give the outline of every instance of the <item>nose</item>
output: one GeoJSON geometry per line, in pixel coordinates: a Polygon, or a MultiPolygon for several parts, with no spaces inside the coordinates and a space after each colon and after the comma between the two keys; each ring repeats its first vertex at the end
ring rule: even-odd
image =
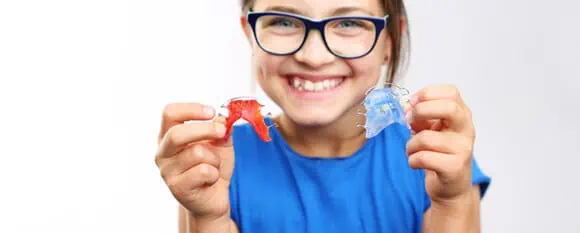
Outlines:
{"type": "Polygon", "coordinates": [[[328,51],[324,43],[321,33],[318,31],[312,30],[309,34],[301,49],[295,53],[295,59],[310,66],[314,68],[323,66],[330,63],[334,61],[335,57],[333,54],[328,51]]]}

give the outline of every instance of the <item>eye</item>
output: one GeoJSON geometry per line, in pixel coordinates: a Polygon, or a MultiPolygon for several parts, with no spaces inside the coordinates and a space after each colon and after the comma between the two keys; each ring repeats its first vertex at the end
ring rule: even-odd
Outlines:
{"type": "Polygon", "coordinates": [[[361,23],[355,20],[345,19],[347,20],[341,20],[338,25],[340,27],[360,27],[361,25],[361,23]]]}
{"type": "Polygon", "coordinates": [[[293,27],[295,24],[291,21],[285,18],[278,18],[270,21],[269,25],[272,26],[290,27],[293,27]]]}

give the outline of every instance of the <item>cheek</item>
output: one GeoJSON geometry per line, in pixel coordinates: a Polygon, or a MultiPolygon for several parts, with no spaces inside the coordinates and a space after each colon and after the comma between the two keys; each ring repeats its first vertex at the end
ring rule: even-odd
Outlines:
{"type": "Polygon", "coordinates": [[[366,88],[369,88],[377,84],[381,75],[385,74],[381,73],[383,66],[388,61],[384,60],[389,56],[386,54],[387,50],[387,41],[378,41],[375,47],[371,53],[366,56],[361,58],[347,61],[349,65],[353,72],[353,76],[356,80],[357,84],[366,88]]]}
{"type": "Polygon", "coordinates": [[[254,68],[257,73],[259,79],[266,81],[276,77],[279,73],[280,68],[282,63],[282,58],[280,57],[262,53],[255,53],[253,60],[254,68]]]}
{"type": "Polygon", "coordinates": [[[365,83],[364,87],[376,84],[379,78],[380,69],[382,64],[382,59],[373,57],[366,58],[354,60],[349,62],[349,66],[350,66],[353,72],[353,77],[357,83],[365,83]]]}
{"type": "Polygon", "coordinates": [[[253,57],[253,75],[257,81],[257,82],[260,87],[270,98],[277,99],[275,96],[279,91],[281,84],[281,80],[279,76],[280,71],[283,61],[282,57],[269,55],[262,52],[258,52],[253,57]]]}

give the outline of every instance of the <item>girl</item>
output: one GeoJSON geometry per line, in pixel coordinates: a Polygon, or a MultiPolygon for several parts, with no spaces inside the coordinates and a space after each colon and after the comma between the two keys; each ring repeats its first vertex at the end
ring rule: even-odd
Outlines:
{"type": "Polygon", "coordinates": [[[479,232],[479,203],[491,180],[482,173],[472,155],[475,134],[469,110],[454,85],[431,85],[414,94],[406,111],[411,130],[400,124],[393,124],[374,137],[366,140],[363,128],[357,127],[357,111],[369,88],[395,79],[404,56],[404,39],[407,31],[405,7],[402,0],[243,0],[241,26],[252,49],[252,60],[257,82],[264,91],[284,112],[278,116],[266,119],[267,124],[279,126],[270,128],[271,142],[262,142],[249,124],[235,126],[232,137],[222,141],[225,131],[223,117],[217,117],[214,109],[199,103],[173,103],[165,107],[156,161],[162,177],[180,204],[180,232],[241,232],[293,233],[303,232],[479,232]]]}

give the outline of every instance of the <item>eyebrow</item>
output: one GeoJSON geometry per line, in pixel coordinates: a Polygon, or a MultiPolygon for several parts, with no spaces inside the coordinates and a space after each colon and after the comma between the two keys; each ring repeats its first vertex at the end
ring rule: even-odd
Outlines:
{"type": "MultiPolygon", "coordinates": [[[[369,16],[373,16],[375,15],[371,12],[365,9],[358,7],[350,6],[352,7],[342,7],[335,9],[331,12],[330,16],[334,16],[345,15],[349,13],[356,12],[362,12],[369,15],[369,16]]],[[[295,8],[286,6],[270,6],[265,9],[265,11],[276,11],[289,13],[301,15],[305,15],[304,13],[300,11],[295,8]]]]}
{"type": "Polygon", "coordinates": [[[375,15],[371,12],[365,9],[358,7],[354,7],[354,6],[352,7],[341,7],[334,10],[331,15],[335,16],[338,15],[343,15],[354,12],[362,12],[369,15],[369,16],[373,16],[375,15]]]}
{"type": "Polygon", "coordinates": [[[289,13],[298,14],[303,14],[300,11],[296,9],[291,7],[281,6],[270,6],[263,10],[266,11],[276,11],[289,13]]]}

